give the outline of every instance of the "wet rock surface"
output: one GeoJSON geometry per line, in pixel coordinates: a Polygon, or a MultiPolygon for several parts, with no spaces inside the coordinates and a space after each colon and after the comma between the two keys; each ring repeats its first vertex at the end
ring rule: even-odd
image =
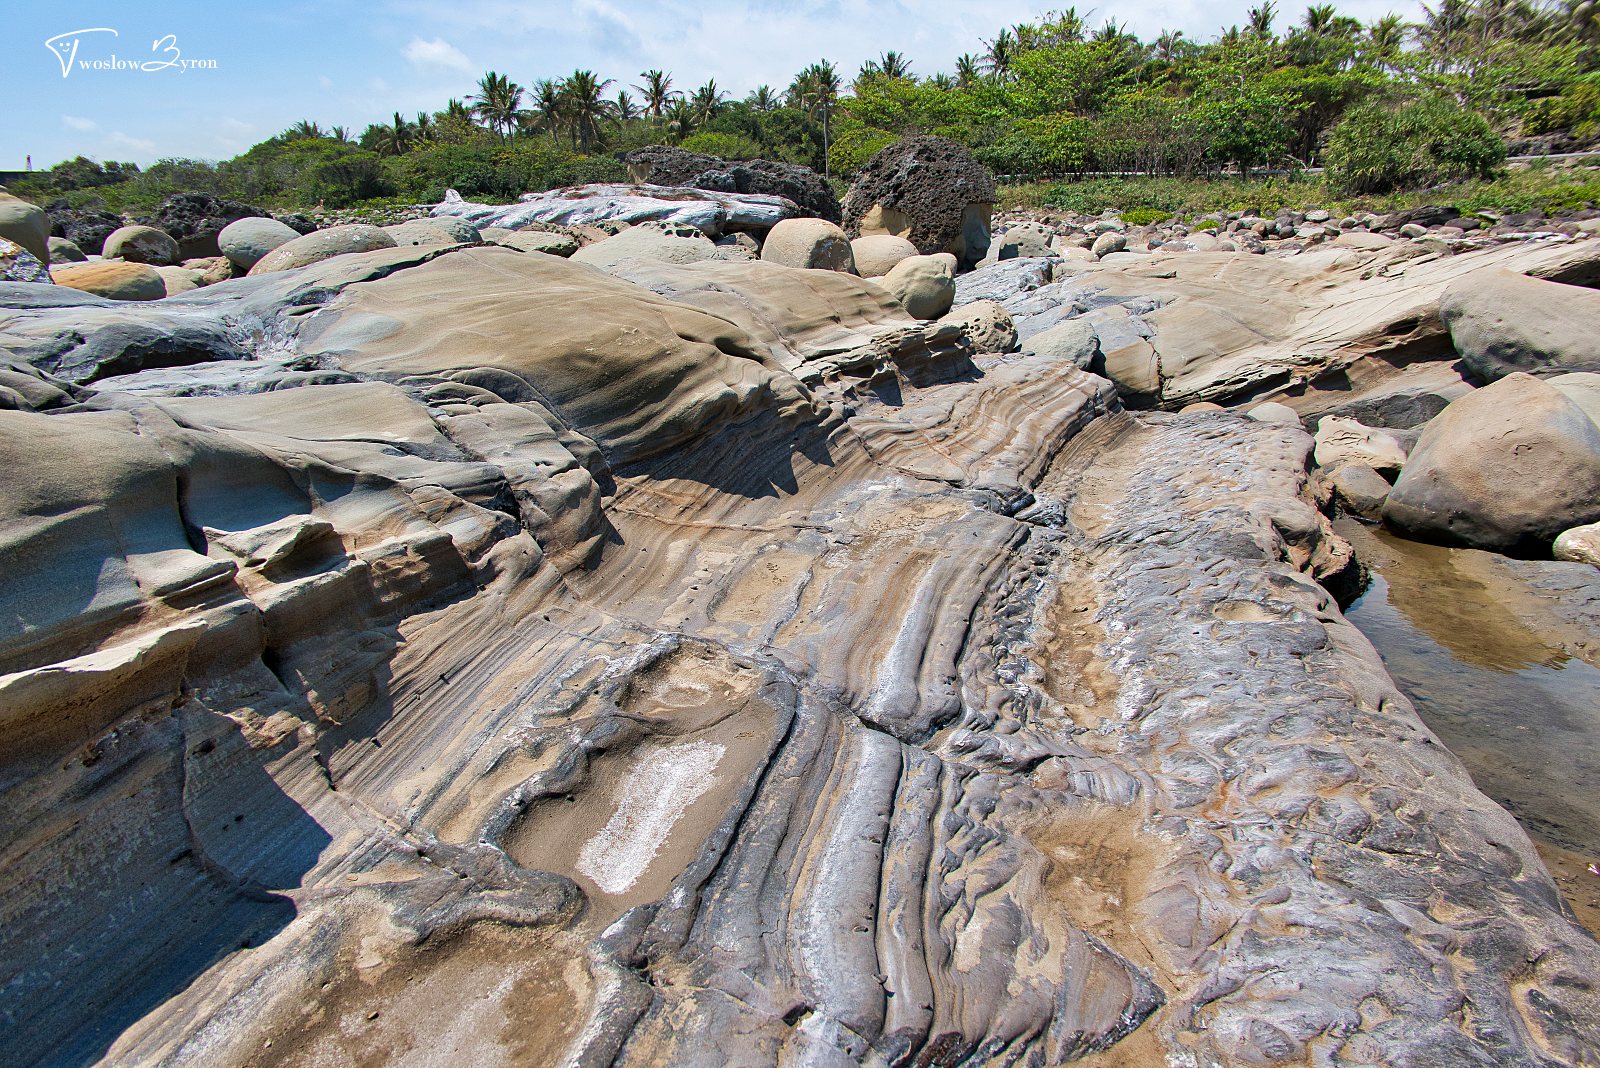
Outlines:
{"type": "MultiPolygon", "coordinates": [[[[1130,413],[1070,345],[1006,352],[1058,322],[1031,292],[919,322],[872,281],[762,262],[627,260],[598,268],[512,247],[452,245],[349,254],[135,306],[23,283],[0,286],[2,369],[0,547],[9,568],[0,615],[0,959],[17,963],[6,988],[7,1054],[22,1062],[323,1065],[446,1051],[459,1063],[988,1063],[1557,1065],[1592,1061],[1600,1050],[1600,946],[1574,922],[1525,833],[1430,733],[1337,604],[1360,569],[1314,504],[1309,433],[1224,412],[1130,413]],[[183,358],[126,339],[193,337],[183,358]]],[[[1125,322],[1156,312],[1107,287],[1125,322]]],[[[1095,328],[1110,365],[1117,314],[1095,328]]]]}

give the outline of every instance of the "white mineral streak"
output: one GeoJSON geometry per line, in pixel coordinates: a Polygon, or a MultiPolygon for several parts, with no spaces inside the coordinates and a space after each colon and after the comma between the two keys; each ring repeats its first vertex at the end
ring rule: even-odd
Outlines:
{"type": "Polygon", "coordinates": [[[582,848],[576,869],[609,894],[623,894],[646,871],[675,824],[692,804],[715,785],[714,773],[725,751],[724,745],[699,741],[641,751],[624,779],[617,807],[603,829],[582,848]]]}

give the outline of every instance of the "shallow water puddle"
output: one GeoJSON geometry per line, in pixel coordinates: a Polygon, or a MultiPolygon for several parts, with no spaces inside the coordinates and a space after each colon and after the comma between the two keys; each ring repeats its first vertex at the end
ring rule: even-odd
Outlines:
{"type": "Polygon", "coordinates": [[[1468,767],[1478,787],[1514,814],[1528,831],[1575,911],[1590,930],[1600,934],[1600,878],[1586,869],[1600,860],[1600,669],[1567,654],[1556,639],[1527,626],[1506,607],[1509,602],[1538,595],[1504,575],[1502,586],[1488,581],[1477,570],[1459,566],[1461,551],[1406,541],[1383,531],[1341,521],[1339,528],[1373,572],[1371,587],[1345,612],[1375,646],[1395,680],[1414,703],[1423,720],[1468,767]]]}

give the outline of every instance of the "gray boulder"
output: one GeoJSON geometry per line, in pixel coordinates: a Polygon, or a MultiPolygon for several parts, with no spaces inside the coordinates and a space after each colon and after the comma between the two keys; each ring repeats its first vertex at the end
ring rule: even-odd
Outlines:
{"type": "Polygon", "coordinates": [[[1439,308],[1456,350],[1468,368],[1485,381],[1493,381],[1515,371],[1536,372],[1547,369],[1600,372],[1600,291],[1501,271],[1474,273],[1445,289],[1439,308]]]}
{"type": "Polygon", "coordinates": [[[222,254],[241,270],[248,271],[267,254],[301,236],[285,223],[269,218],[252,217],[238,220],[226,226],[218,235],[217,242],[222,254]]]}
{"type": "Polygon", "coordinates": [[[49,266],[50,258],[48,243],[51,226],[50,219],[44,210],[33,204],[4,192],[0,192],[0,237],[19,245],[45,266],[49,266]]]}
{"type": "Polygon", "coordinates": [[[1412,536],[1497,551],[1528,551],[1542,549],[1564,530],[1600,519],[1600,428],[1563,393],[1525,373],[1515,372],[1456,401],[1425,427],[1384,507],[1383,517],[1391,526],[1412,536]]]}
{"type": "Polygon", "coordinates": [[[698,229],[691,226],[667,226],[651,222],[631,227],[614,236],[576,250],[570,259],[606,269],[628,259],[647,259],[682,264],[717,258],[717,246],[698,229]]]}
{"type": "Polygon", "coordinates": [[[1338,500],[1348,512],[1364,519],[1375,520],[1381,516],[1383,506],[1391,490],[1391,485],[1383,476],[1371,467],[1357,461],[1349,461],[1324,471],[1324,475],[1338,500]]]}
{"type": "Polygon", "coordinates": [[[48,239],[48,245],[51,261],[56,263],[79,262],[84,262],[87,258],[86,254],[71,240],[65,237],[53,236],[48,239]]]}
{"type": "Polygon", "coordinates": [[[463,243],[477,243],[483,240],[478,228],[463,219],[451,217],[436,217],[415,220],[383,227],[398,246],[435,247],[463,243]]]}
{"type": "Polygon", "coordinates": [[[166,266],[176,264],[180,257],[178,244],[169,234],[150,226],[136,224],[119,228],[106,238],[103,255],[107,258],[121,259],[131,263],[140,263],[155,266],[166,266]]]}
{"type": "Polygon", "coordinates": [[[380,228],[364,224],[348,224],[317,231],[281,245],[261,259],[250,269],[249,274],[253,276],[301,267],[342,254],[367,252],[396,247],[394,239],[380,228]]]}
{"type": "Polygon", "coordinates": [[[1086,370],[1102,357],[1099,335],[1094,324],[1082,318],[1066,319],[1026,339],[1022,344],[1022,351],[1071,361],[1081,368],[1086,370]]]}

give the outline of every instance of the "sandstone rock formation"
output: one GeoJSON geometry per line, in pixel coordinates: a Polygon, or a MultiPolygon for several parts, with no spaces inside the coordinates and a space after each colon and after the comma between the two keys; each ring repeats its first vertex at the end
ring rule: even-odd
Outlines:
{"type": "Polygon", "coordinates": [[[1375,251],[1329,248],[1282,258],[1229,253],[1167,253],[1163,249],[1121,264],[1070,265],[1048,258],[1012,259],[976,270],[958,280],[957,302],[997,298],[1012,312],[1023,338],[1080,315],[1097,324],[1111,374],[1137,404],[1177,409],[1199,400],[1236,404],[1255,399],[1274,399],[1293,406],[1304,416],[1339,413],[1384,426],[1415,426],[1469,390],[1439,311],[1444,290],[1500,269],[1579,286],[1600,282],[1600,242],[1553,238],[1438,255],[1401,247],[1375,251]],[[1117,377],[1121,364],[1131,367],[1130,377],[1117,377]]]}
{"type": "Polygon", "coordinates": [[[51,283],[51,276],[47,266],[21,245],[8,239],[0,238],[0,281],[17,282],[51,283]]]}
{"type": "Polygon", "coordinates": [[[48,240],[48,248],[50,253],[51,261],[56,263],[75,262],[83,262],[88,258],[83,251],[72,241],[63,237],[52,236],[48,240]]]}
{"type": "Polygon", "coordinates": [[[963,146],[941,138],[925,136],[903,139],[883,148],[860,168],[843,205],[845,230],[853,237],[888,233],[908,239],[924,254],[951,252],[965,266],[971,266],[984,258],[990,247],[990,213],[995,197],[994,179],[963,146]]]}
{"type": "Polygon", "coordinates": [[[387,248],[227,282],[148,305],[120,305],[49,286],[0,283],[0,547],[9,577],[0,587],[0,960],[5,960],[8,1059],[127,1065],[396,1063],[422,1056],[464,1064],[976,1063],[1558,1065],[1600,1055],[1600,945],[1572,921],[1526,836],[1428,732],[1333,598],[1357,569],[1311,501],[1306,432],[1220,413],[1127,413],[1112,384],[1051,353],[1016,354],[1012,315],[987,301],[920,323],[862,278],[758,262],[627,260],[608,270],[497,245],[387,248]]]}
{"type": "Polygon", "coordinates": [[[475,243],[483,239],[479,229],[462,219],[445,216],[415,220],[383,227],[397,245],[438,246],[459,243],[475,243]]]}

